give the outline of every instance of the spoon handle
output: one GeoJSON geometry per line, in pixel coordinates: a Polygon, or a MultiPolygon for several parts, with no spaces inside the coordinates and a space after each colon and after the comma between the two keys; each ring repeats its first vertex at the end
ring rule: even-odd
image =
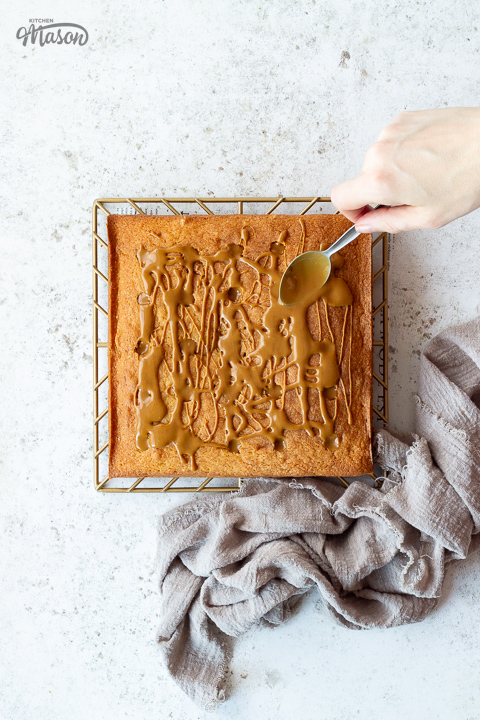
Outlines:
{"type": "MultiPolygon", "coordinates": [[[[329,257],[343,248],[352,241],[358,237],[361,233],[357,232],[353,224],[338,240],[333,243],[330,247],[323,251],[326,256],[329,257]]],[[[379,205],[372,206],[371,210],[381,208],[386,206],[378,204],[379,205]]]]}
{"type": "Polygon", "coordinates": [[[328,257],[331,257],[334,253],[344,248],[348,244],[359,236],[361,233],[357,232],[354,225],[345,232],[345,233],[328,248],[322,252],[328,257]]]}

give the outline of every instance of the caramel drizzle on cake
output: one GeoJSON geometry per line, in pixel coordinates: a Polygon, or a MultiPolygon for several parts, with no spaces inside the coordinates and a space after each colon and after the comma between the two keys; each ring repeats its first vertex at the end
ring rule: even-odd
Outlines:
{"type": "MultiPolygon", "coordinates": [[[[238,244],[231,244],[210,256],[189,246],[157,247],[149,251],[142,246],[137,253],[145,291],[139,295],[140,335],[135,350],[139,357],[138,380],[135,396],[137,423],[136,443],[138,450],[159,449],[173,443],[182,459],[195,468],[195,452],[207,444],[239,453],[239,446],[245,438],[263,437],[270,441],[276,451],[284,450],[288,442],[286,431],[305,431],[333,451],[340,443],[334,429],[340,396],[347,407],[348,424],[352,424],[350,363],[352,332],[352,294],[344,280],[334,273],[344,263],[339,253],[332,257],[332,275],[319,292],[317,301],[285,307],[278,300],[280,280],[287,263],[285,242],[288,230],[283,231],[267,252],[249,258],[248,241],[253,229],[247,226],[242,228],[238,244]],[[330,307],[344,307],[343,327],[338,349],[331,327],[329,312],[330,307]],[[318,327],[315,338],[308,328],[307,313],[316,313],[318,327]],[[348,365],[349,390],[339,372],[343,364],[348,365]]],[[[304,251],[305,225],[301,217],[302,239],[294,255],[304,251]]]]}

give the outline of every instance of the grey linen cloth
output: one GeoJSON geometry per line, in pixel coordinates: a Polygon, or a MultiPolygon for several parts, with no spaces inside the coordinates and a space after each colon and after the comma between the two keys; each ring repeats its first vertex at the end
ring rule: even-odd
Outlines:
{"type": "Polygon", "coordinates": [[[423,620],[436,606],[442,591],[445,563],[463,558],[479,546],[480,512],[480,322],[480,318],[443,332],[431,341],[422,353],[416,410],[416,435],[405,437],[383,429],[375,435],[376,458],[389,475],[380,490],[356,480],[346,489],[326,478],[245,479],[238,494],[202,497],[164,514],[159,521],[158,569],[160,578],[161,606],[158,637],[169,671],[186,693],[201,706],[210,710],[225,699],[226,675],[234,638],[260,622],[276,625],[285,620],[300,597],[314,587],[320,594],[333,620],[351,629],[386,628],[423,620]]]}

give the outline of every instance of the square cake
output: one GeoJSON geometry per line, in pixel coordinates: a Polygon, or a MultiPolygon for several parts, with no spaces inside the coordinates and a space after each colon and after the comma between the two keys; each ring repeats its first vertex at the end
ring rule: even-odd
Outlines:
{"type": "Polygon", "coordinates": [[[109,215],[108,220],[109,260],[109,477],[174,476],[207,477],[319,476],[353,476],[372,471],[372,354],[371,235],[362,235],[332,258],[332,274],[315,301],[286,307],[278,299],[280,277],[290,261],[303,251],[325,249],[351,225],[341,215],[241,215],[183,216],[109,215]]]}

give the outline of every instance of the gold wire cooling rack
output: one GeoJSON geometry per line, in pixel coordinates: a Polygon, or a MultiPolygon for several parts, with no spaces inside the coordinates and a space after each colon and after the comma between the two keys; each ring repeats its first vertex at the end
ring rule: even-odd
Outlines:
{"type": "MultiPolygon", "coordinates": [[[[333,212],[330,197],[296,198],[285,197],[275,198],[210,198],[105,198],[95,200],[92,210],[93,323],[93,401],[94,411],[93,434],[94,484],[96,491],[115,493],[167,492],[231,492],[240,489],[241,478],[233,478],[231,483],[225,484],[225,479],[206,478],[198,485],[198,479],[191,479],[191,484],[179,486],[177,481],[187,482],[187,478],[138,478],[132,483],[130,478],[116,478],[102,477],[107,470],[109,441],[108,429],[108,342],[102,338],[108,338],[108,244],[105,218],[110,214],[129,214],[168,215],[245,213],[245,206],[248,206],[248,214],[272,214],[278,209],[284,214],[303,215],[307,213],[322,213],[326,210],[333,212]]],[[[374,426],[386,425],[388,417],[388,238],[386,233],[374,235],[372,244],[373,342],[374,350],[373,373],[373,400],[374,426]]],[[[355,478],[338,477],[346,487],[355,478]]],[[[372,472],[371,476],[380,486],[381,482],[372,472]]]]}

